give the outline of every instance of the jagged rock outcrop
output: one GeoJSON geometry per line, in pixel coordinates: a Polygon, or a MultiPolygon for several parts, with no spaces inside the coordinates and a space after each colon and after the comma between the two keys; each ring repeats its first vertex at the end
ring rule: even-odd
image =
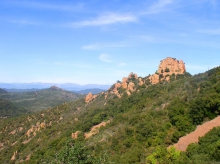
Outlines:
{"type": "Polygon", "coordinates": [[[128,91],[129,91],[133,92],[134,90],[135,84],[133,82],[129,82],[128,87],[128,91]]]}
{"type": "MultiPolygon", "coordinates": [[[[127,93],[127,95],[131,95],[133,92],[138,91],[139,91],[140,87],[147,87],[148,85],[155,84],[165,81],[169,82],[171,78],[176,78],[176,76],[180,74],[180,75],[185,73],[186,71],[184,62],[182,60],[178,60],[175,58],[167,57],[166,59],[162,60],[161,61],[159,65],[158,69],[155,74],[149,76],[144,78],[140,77],[138,77],[138,75],[132,72],[127,76],[129,77],[124,77],[121,82],[119,81],[112,86],[109,90],[109,93],[117,95],[117,97],[122,98],[120,97],[124,94],[122,93],[127,93]]],[[[105,96],[105,100],[107,97],[108,96],[105,96]]]]}
{"type": "Polygon", "coordinates": [[[182,60],[178,60],[175,58],[173,58],[169,57],[161,61],[158,69],[157,71],[160,75],[161,73],[164,74],[184,74],[186,71],[184,62],[182,60]]]}
{"type": "Polygon", "coordinates": [[[150,81],[152,84],[156,84],[159,83],[159,75],[158,74],[154,74],[149,77],[150,81]]]}
{"type": "Polygon", "coordinates": [[[119,92],[118,93],[118,88],[122,87],[121,86],[121,83],[116,83],[114,86],[113,90],[110,92],[116,95],[120,98],[121,98],[121,96],[119,92]]]}
{"type": "Polygon", "coordinates": [[[141,86],[146,83],[145,82],[141,77],[138,77],[138,75],[132,72],[127,76],[129,77],[126,77],[122,78],[122,82],[118,82],[113,85],[114,86],[109,89],[109,92],[116,95],[117,95],[120,99],[123,93],[120,92],[123,90],[124,91],[125,91],[126,94],[127,92],[127,95],[131,95],[131,93],[137,90],[138,86],[141,86]],[[119,91],[121,87],[121,91],[119,91]]]}
{"type": "Polygon", "coordinates": [[[40,131],[40,130],[45,128],[46,126],[45,122],[39,123],[41,122],[37,122],[35,127],[35,125],[33,125],[26,133],[27,138],[31,138],[30,137],[33,133],[33,136],[36,136],[37,133],[35,133],[40,131]]]}
{"type": "Polygon", "coordinates": [[[138,79],[138,78],[137,74],[136,74],[132,72],[131,72],[128,77],[128,79],[133,78],[138,79]]]}
{"type": "Polygon", "coordinates": [[[144,80],[143,82],[142,78],[137,79],[139,80],[139,81],[138,85],[141,86],[144,84],[144,80]]]}
{"type": "Polygon", "coordinates": [[[122,80],[122,87],[123,89],[127,89],[128,86],[127,85],[128,78],[126,77],[125,76],[122,80]]]}
{"type": "Polygon", "coordinates": [[[156,84],[160,82],[161,81],[170,81],[170,76],[174,74],[174,75],[183,74],[186,72],[185,65],[185,64],[182,60],[178,60],[175,58],[167,57],[167,58],[161,61],[156,74],[154,74],[149,77],[149,79],[152,84],[156,84]]]}
{"type": "Polygon", "coordinates": [[[90,91],[90,93],[86,95],[85,99],[85,103],[89,103],[90,102],[97,97],[97,95],[93,95],[90,91]]]}
{"type": "Polygon", "coordinates": [[[73,139],[77,139],[80,132],[81,131],[77,131],[74,133],[72,133],[71,138],[73,139]]]}
{"type": "Polygon", "coordinates": [[[13,154],[12,158],[11,156],[11,161],[17,160],[16,159],[16,158],[18,154],[17,149],[13,154]]]}

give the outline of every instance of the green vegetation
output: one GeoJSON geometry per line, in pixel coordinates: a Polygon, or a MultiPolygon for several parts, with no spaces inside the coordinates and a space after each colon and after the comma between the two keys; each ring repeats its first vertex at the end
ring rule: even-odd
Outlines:
{"type": "Polygon", "coordinates": [[[0,94],[4,94],[8,92],[0,88],[0,94]]]}
{"type": "Polygon", "coordinates": [[[31,92],[25,92],[21,93],[17,92],[11,93],[6,93],[0,94],[0,98],[10,101],[19,106],[21,106],[27,110],[30,111],[37,111],[42,110],[59,105],[60,104],[76,100],[82,97],[82,95],[67,91],[59,89],[56,90],[52,89],[44,89],[46,90],[42,90],[31,92]]]}
{"type": "MultiPolygon", "coordinates": [[[[0,163],[10,163],[22,161],[25,163],[66,163],[71,162],[80,163],[105,163],[134,164],[144,163],[175,164],[195,163],[205,164],[219,162],[219,146],[220,128],[216,128],[200,139],[199,143],[190,145],[186,152],[180,152],[171,147],[168,150],[167,147],[178,141],[179,137],[183,136],[195,129],[196,125],[200,124],[217,116],[220,110],[220,84],[219,79],[220,71],[219,67],[202,74],[174,78],[170,83],[164,82],[154,85],[149,84],[145,87],[139,87],[133,94],[129,96],[125,94],[120,98],[109,92],[106,100],[104,94],[99,94],[97,98],[90,103],[86,105],[83,99],[67,103],[45,110],[40,111],[35,113],[14,118],[0,120],[0,159],[0,163]],[[98,133],[85,140],[83,134],[90,131],[91,127],[100,123],[110,120],[110,123],[100,128],[98,133]],[[76,140],[71,139],[72,134],[79,130],[81,132],[76,140]],[[17,151],[16,160],[11,162],[11,157],[17,151]]],[[[132,83],[137,84],[136,78],[132,83]]]]}
{"type": "Polygon", "coordinates": [[[167,68],[166,67],[165,72],[170,72],[169,68],[167,68]]]}
{"type": "Polygon", "coordinates": [[[1,99],[0,97],[0,117],[11,117],[16,116],[27,113],[28,111],[22,107],[17,105],[16,104],[11,102],[7,100],[1,99]]]}

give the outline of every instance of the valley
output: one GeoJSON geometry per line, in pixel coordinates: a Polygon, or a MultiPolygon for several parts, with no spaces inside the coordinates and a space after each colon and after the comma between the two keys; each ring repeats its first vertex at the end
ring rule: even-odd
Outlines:
{"type": "MultiPolygon", "coordinates": [[[[0,93],[0,98],[3,100],[10,102],[19,107],[25,109],[26,113],[29,113],[47,109],[58,105],[64,103],[72,101],[77,100],[83,97],[83,95],[64,90],[53,86],[48,89],[34,91],[28,92],[4,92],[0,93]]],[[[8,116],[6,112],[3,117],[8,116]]]]}

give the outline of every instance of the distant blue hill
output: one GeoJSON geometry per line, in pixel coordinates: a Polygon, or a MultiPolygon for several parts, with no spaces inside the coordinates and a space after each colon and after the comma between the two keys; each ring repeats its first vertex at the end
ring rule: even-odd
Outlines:
{"type": "Polygon", "coordinates": [[[6,90],[10,92],[9,89],[14,89],[14,92],[16,89],[21,90],[27,90],[25,91],[32,90],[32,91],[35,90],[50,88],[52,86],[56,86],[63,89],[70,91],[77,91],[84,90],[88,89],[95,88],[103,90],[106,90],[110,88],[110,85],[105,85],[93,84],[81,85],[73,83],[55,84],[57,83],[42,83],[38,82],[40,83],[0,83],[0,88],[4,88],[6,90]]]}
{"type": "Polygon", "coordinates": [[[4,88],[5,91],[10,92],[19,92],[17,93],[22,92],[32,92],[42,90],[40,89],[33,89],[35,88],[31,89],[6,89],[4,88]]]}

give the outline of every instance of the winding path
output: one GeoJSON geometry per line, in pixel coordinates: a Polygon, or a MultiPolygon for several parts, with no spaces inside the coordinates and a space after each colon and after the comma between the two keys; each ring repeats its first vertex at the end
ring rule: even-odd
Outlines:
{"type": "Polygon", "coordinates": [[[196,130],[190,133],[185,136],[181,137],[177,143],[173,145],[176,149],[182,151],[186,151],[187,148],[189,144],[194,143],[198,143],[199,139],[199,137],[201,137],[205,135],[207,133],[212,129],[215,127],[216,127],[220,126],[220,116],[216,117],[216,118],[201,125],[197,126],[196,130]]]}

